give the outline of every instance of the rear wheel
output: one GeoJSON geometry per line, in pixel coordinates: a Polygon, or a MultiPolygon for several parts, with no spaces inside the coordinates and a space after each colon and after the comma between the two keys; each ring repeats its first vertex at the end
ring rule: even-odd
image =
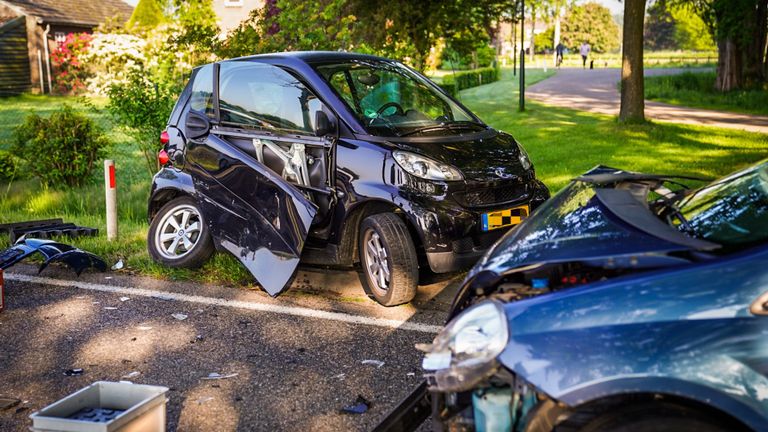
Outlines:
{"type": "Polygon", "coordinates": [[[180,197],[170,201],[160,209],[150,225],[148,236],[148,248],[150,255],[155,261],[171,267],[186,268],[196,268],[204,264],[214,251],[213,243],[201,213],[195,201],[188,197],[180,197]]]}
{"type": "Polygon", "coordinates": [[[415,296],[418,284],[418,260],[414,244],[406,225],[399,217],[392,213],[382,213],[367,217],[362,221],[358,246],[359,258],[363,268],[361,279],[367,294],[384,306],[394,306],[411,301],[415,296]]]}

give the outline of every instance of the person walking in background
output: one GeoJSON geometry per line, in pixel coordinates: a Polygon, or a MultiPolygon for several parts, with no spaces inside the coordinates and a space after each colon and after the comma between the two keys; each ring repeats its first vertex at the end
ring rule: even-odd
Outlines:
{"type": "Polygon", "coordinates": [[[585,41],[580,47],[580,52],[583,62],[583,68],[586,68],[586,64],[587,58],[591,50],[591,47],[589,43],[585,41]]]}
{"type": "Polygon", "coordinates": [[[559,68],[563,60],[564,50],[565,50],[565,46],[564,46],[561,41],[556,47],[556,67],[559,68]]]}

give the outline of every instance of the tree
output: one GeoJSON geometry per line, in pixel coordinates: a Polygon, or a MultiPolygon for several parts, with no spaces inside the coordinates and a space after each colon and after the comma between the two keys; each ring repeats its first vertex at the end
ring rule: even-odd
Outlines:
{"type": "Polygon", "coordinates": [[[766,32],[768,25],[768,7],[765,0],[678,0],[679,4],[693,7],[708,27],[718,46],[718,62],[715,86],[717,90],[728,91],[764,83],[766,79],[766,32]]]}
{"type": "Polygon", "coordinates": [[[676,21],[668,8],[666,3],[661,1],[656,1],[647,9],[647,17],[645,22],[644,41],[645,47],[654,50],[669,50],[678,49],[679,45],[676,40],[675,36],[676,28],[676,21]]]}
{"type": "Polygon", "coordinates": [[[621,102],[619,120],[623,122],[644,122],[644,82],[643,59],[643,29],[646,0],[624,0],[624,21],[621,80],[621,102]]]}
{"type": "MultiPolygon", "coordinates": [[[[617,49],[619,45],[619,29],[612,17],[608,8],[593,2],[572,7],[567,13],[562,26],[562,40],[564,45],[575,50],[584,42],[588,42],[591,46],[592,50],[596,52],[606,52],[617,49]]],[[[642,38],[642,27],[641,29],[641,40],[642,38]]]]}
{"type": "Polygon", "coordinates": [[[129,20],[126,25],[126,29],[141,32],[155,28],[166,20],[164,10],[168,3],[163,0],[140,0],[136,6],[129,20]]]}

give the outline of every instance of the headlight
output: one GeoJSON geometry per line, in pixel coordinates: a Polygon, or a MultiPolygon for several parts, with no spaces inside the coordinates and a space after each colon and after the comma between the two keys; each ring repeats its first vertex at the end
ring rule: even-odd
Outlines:
{"type": "Polygon", "coordinates": [[[395,151],[393,154],[395,160],[402,169],[411,174],[417,177],[428,180],[454,181],[463,180],[463,175],[459,170],[451,166],[417,154],[403,151],[395,151]]]}
{"type": "Polygon", "coordinates": [[[427,375],[430,385],[443,392],[463,391],[471,388],[495,372],[497,365],[496,358],[506,347],[508,340],[508,325],[504,311],[500,303],[493,301],[486,301],[470,308],[460,314],[444,328],[431,345],[417,347],[426,352],[422,365],[424,370],[432,373],[427,375]]]}
{"type": "Polygon", "coordinates": [[[532,166],[529,156],[523,147],[519,144],[518,143],[519,152],[520,150],[519,156],[519,160],[522,166],[525,170],[529,170],[532,166]]]}

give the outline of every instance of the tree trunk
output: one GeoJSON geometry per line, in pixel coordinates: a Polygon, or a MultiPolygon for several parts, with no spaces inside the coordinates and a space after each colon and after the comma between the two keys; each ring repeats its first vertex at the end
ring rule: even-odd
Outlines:
{"type": "Polygon", "coordinates": [[[716,90],[723,92],[739,89],[742,85],[742,51],[737,44],[731,38],[718,41],[718,56],[717,75],[715,85],[716,90]]]}
{"type": "Polygon", "coordinates": [[[561,34],[561,8],[556,9],[554,15],[554,23],[553,48],[555,51],[555,56],[554,65],[557,66],[557,57],[556,48],[560,42],[561,34]]]}
{"type": "Polygon", "coordinates": [[[744,84],[748,86],[753,86],[766,81],[766,77],[764,69],[764,61],[766,46],[766,35],[768,32],[768,2],[764,0],[758,0],[754,14],[746,14],[745,20],[745,24],[751,31],[752,36],[746,44],[744,54],[744,64],[743,68],[744,84]]]}
{"type": "Polygon", "coordinates": [[[623,122],[644,122],[644,92],[643,57],[643,32],[646,0],[624,0],[624,19],[623,38],[621,84],[621,103],[619,120],[623,122]]]}

